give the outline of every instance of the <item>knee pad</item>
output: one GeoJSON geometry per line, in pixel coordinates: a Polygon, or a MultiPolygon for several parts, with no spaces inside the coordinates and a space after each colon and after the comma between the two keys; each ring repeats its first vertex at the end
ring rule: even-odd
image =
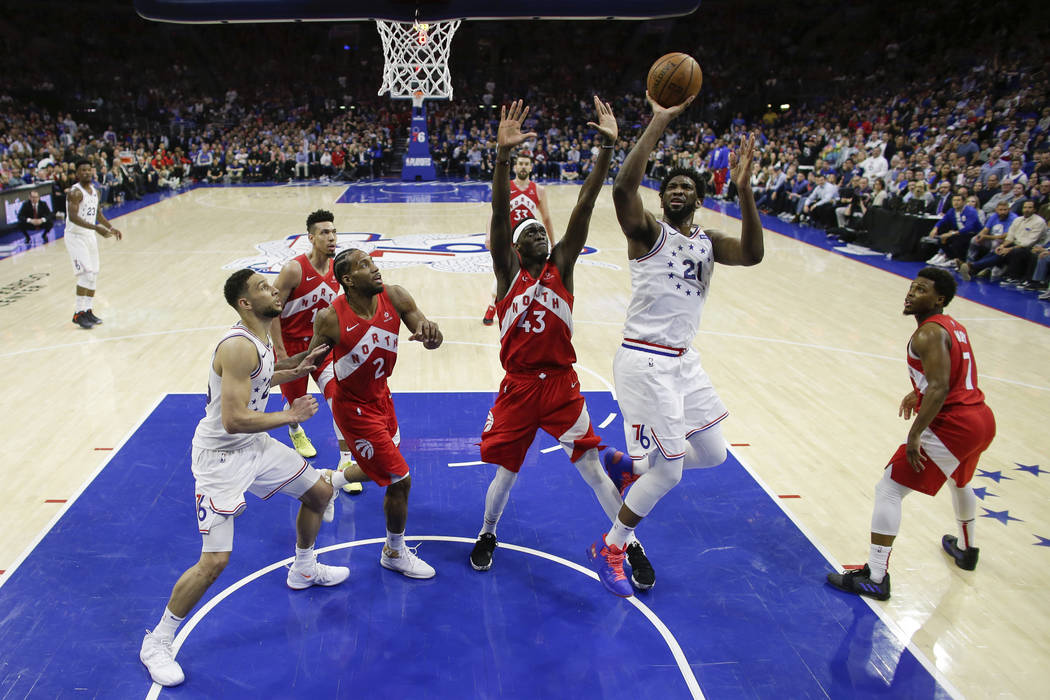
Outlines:
{"type": "Polygon", "coordinates": [[[96,289],[97,277],[97,272],[88,272],[84,271],[76,274],[77,285],[85,289],[94,291],[96,289]]]}
{"type": "Polygon", "coordinates": [[[875,499],[871,524],[871,532],[884,535],[894,536],[898,534],[902,517],[902,499],[912,490],[892,480],[891,475],[891,469],[887,467],[882,478],[875,486],[875,499]]]}

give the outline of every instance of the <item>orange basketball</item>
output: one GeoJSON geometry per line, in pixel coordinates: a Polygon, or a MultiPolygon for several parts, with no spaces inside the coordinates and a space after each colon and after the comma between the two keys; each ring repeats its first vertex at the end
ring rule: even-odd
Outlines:
{"type": "Polygon", "coordinates": [[[647,90],[654,101],[662,107],[671,107],[682,103],[699,92],[702,84],[702,73],[699,64],[688,54],[676,52],[667,54],[659,58],[651,67],[647,77],[647,90]]]}

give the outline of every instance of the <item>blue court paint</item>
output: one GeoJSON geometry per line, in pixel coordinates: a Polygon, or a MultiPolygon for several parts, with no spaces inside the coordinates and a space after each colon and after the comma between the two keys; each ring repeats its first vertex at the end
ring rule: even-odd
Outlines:
{"type": "MultiPolygon", "coordinates": [[[[428,541],[417,552],[439,572],[431,581],[413,581],[379,567],[379,543],[342,548],[320,555],[323,562],[351,566],[351,579],[340,587],[291,591],[281,568],[261,576],[220,602],[189,635],[178,656],[188,681],[160,697],[279,697],[332,696],[471,698],[603,697],[688,698],[688,689],[663,639],[636,608],[606,592],[598,582],[555,562],[499,547],[489,573],[470,569],[468,543],[428,541]]],[[[690,471],[638,530],[657,571],[657,586],[641,598],[674,634],[707,698],[947,697],[947,693],[862,601],[823,585],[830,565],[734,458],[717,469],[690,471]]],[[[204,407],[203,395],[170,395],[155,410],[0,589],[0,697],[144,697],[151,683],[136,656],[143,632],[157,621],[176,578],[199,554],[189,462],[190,438],[204,407]]],[[[407,534],[475,538],[493,466],[448,467],[448,463],[478,460],[477,439],[494,393],[397,394],[403,450],[414,474],[407,534]]],[[[498,530],[500,540],[583,563],[585,546],[607,528],[597,501],[562,452],[541,453],[556,440],[541,433],[531,449],[498,530]]],[[[232,561],[210,594],[293,554],[293,526],[298,503],[279,494],[266,503],[250,496],[246,513],[237,520],[232,561]]],[[[383,537],[382,490],[371,483],[360,497],[340,495],[334,523],[322,526],[318,547],[383,537]]],[[[319,452],[317,466],[333,465],[337,456],[326,405],[305,426],[319,452]]],[[[608,392],[586,394],[592,417],[618,411],[608,392]]],[[[609,444],[622,445],[622,428],[616,420],[601,435],[609,444]]],[[[286,430],[273,433],[287,443],[286,430]]]]}

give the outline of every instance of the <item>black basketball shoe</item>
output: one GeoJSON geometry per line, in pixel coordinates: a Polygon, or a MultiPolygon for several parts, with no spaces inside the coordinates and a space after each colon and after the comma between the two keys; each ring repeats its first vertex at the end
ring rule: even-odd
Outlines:
{"type": "Polygon", "coordinates": [[[84,312],[89,320],[96,325],[100,325],[104,322],[101,319],[94,315],[92,310],[89,309],[84,312]]]}
{"type": "Polygon", "coordinates": [[[655,572],[645,553],[644,549],[640,542],[636,541],[626,546],[626,554],[628,562],[632,570],[631,580],[635,588],[639,590],[647,590],[652,588],[655,582],[655,572]]]}
{"type": "Polygon", "coordinates": [[[87,315],[83,310],[75,313],[72,318],[72,322],[85,329],[89,329],[93,328],[95,324],[87,315]]]}
{"type": "Polygon", "coordinates": [[[890,599],[890,576],[887,572],[882,582],[876,583],[870,579],[870,569],[866,563],[862,569],[845,572],[841,574],[833,573],[827,575],[827,580],[829,584],[843,591],[884,601],[890,599]]]}
{"type": "Polygon", "coordinates": [[[486,571],[491,568],[493,559],[493,552],[497,545],[497,540],[494,534],[488,533],[484,533],[479,536],[470,555],[470,561],[472,568],[478,571],[486,571]]]}
{"type": "Polygon", "coordinates": [[[965,550],[958,548],[958,540],[956,536],[946,534],[942,538],[942,546],[946,553],[953,557],[956,565],[960,568],[971,571],[975,569],[978,561],[979,553],[979,548],[971,547],[965,550]]]}

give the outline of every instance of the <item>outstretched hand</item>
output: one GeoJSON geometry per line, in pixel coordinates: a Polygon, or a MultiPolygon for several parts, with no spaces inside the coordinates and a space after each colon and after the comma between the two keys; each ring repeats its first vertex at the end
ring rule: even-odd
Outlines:
{"type": "Polygon", "coordinates": [[[322,343],[312,351],[303,357],[297,367],[293,370],[296,375],[301,377],[309,374],[315,370],[320,362],[331,348],[326,344],[322,343]]]}
{"type": "Polygon", "coordinates": [[[615,143],[618,136],[618,126],[610,104],[607,102],[602,102],[597,95],[593,97],[598,118],[598,122],[588,122],[588,126],[593,127],[603,135],[607,144],[615,143]]]}
{"type": "Polygon", "coordinates": [[[519,145],[530,138],[534,138],[538,135],[534,132],[522,133],[521,126],[529,111],[528,107],[524,105],[522,100],[515,100],[508,106],[501,106],[501,120],[498,127],[497,136],[497,146],[509,148],[519,145]]]}
{"type": "Polygon", "coordinates": [[[690,97],[680,104],[670,107],[664,107],[658,104],[646,90],[646,97],[652,108],[654,116],[665,115],[671,119],[676,117],[687,109],[695,99],[695,95],[690,97]]]}
{"type": "Polygon", "coordinates": [[[418,341],[422,342],[424,348],[430,350],[437,349],[443,343],[443,336],[437,324],[425,318],[420,324],[416,332],[409,337],[409,341],[418,341]]]}
{"type": "Polygon", "coordinates": [[[755,151],[755,136],[752,132],[749,136],[741,137],[740,145],[736,151],[730,153],[730,175],[732,180],[736,185],[738,191],[749,188],[755,151]]]}

